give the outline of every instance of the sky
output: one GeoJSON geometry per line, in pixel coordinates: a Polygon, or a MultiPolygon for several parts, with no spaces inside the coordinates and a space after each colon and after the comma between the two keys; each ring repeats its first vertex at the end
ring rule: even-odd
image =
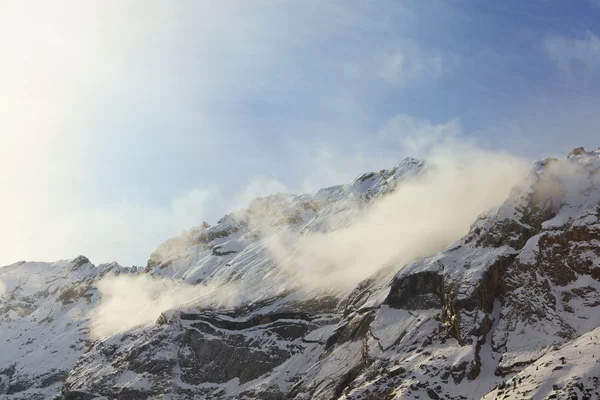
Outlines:
{"type": "Polygon", "coordinates": [[[0,245],[0,266],[22,260],[58,260],[84,254],[95,263],[117,261],[125,265],[143,265],[157,244],[205,220],[212,223],[256,197],[282,191],[297,193],[348,182],[362,172],[391,167],[407,156],[425,157],[430,146],[448,136],[457,136],[487,149],[514,154],[529,160],[555,155],[564,156],[574,147],[598,148],[600,141],[600,0],[486,1],[482,0],[374,1],[350,0],[165,1],[107,0],[103,2],[0,0],[0,245]]]}

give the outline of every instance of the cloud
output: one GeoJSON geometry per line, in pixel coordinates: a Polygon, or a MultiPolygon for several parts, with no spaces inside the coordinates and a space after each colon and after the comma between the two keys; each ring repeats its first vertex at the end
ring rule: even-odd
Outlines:
{"type": "Polygon", "coordinates": [[[600,70],[600,39],[593,32],[587,31],[583,37],[577,38],[569,38],[557,35],[547,35],[543,42],[543,47],[550,59],[556,62],[560,69],[569,73],[573,72],[573,68],[579,63],[586,67],[589,72],[596,73],[600,70]]]}
{"type": "Polygon", "coordinates": [[[389,49],[381,50],[375,57],[377,68],[377,76],[382,79],[393,84],[404,85],[421,81],[426,81],[430,82],[439,79],[452,70],[459,64],[460,58],[456,55],[446,52],[425,49],[413,42],[404,40],[399,43],[389,47],[389,49]]]}
{"type": "Polygon", "coordinates": [[[439,124],[435,124],[428,120],[404,114],[399,114],[388,120],[378,132],[378,136],[380,140],[399,144],[404,154],[416,157],[420,157],[429,154],[432,150],[441,148],[443,146],[449,146],[468,143],[470,140],[461,135],[461,128],[457,120],[453,120],[439,124]]]}
{"type": "MultiPolygon", "coordinates": [[[[246,158],[270,160],[281,156],[289,141],[325,135],[325,146],[308,146],[311,156],[305,160],[291,160],[292,152],[283,155],[277,169],[286,164],[289,173],[301,173],[316,157],[326,163],[326,149],[337,148],[338,140],[331,140],[333,133],[356,127],[364,108],[355,93],[363,95],[377,77],[374,50],[360,41],[346,40],[348,34],[362,37],[380,29],[391,34],[392,22],[382,23],[370,8],[357,3],[334,2],[307,5],[303,2],[270,2],[255,6],[243,1],[207,5],[193,2],[174,3],[107,0],[100,7],[73,0],[61,0],[46,4],[28,0],[4,5],[0,17],[0,47],[4,50],[0,71],[0,189],[3,195],[0,217],[6,227],[0,238],[6,249],[0,256],[0,264],[26,259],[56,259],[84,253],[96,262],[115,260],[125,263],[141,263],[156,244],[180,230],[186,217],[188,227],[203,219],[216,220],[229,210],[230,199],[240,194],[238,208],[254,195],[287,189],[297,191],[301,185],[269,175],[268,171],[247,169],[239,160],[246,158]],[[370,61],[358,76],[346,72],[363,55],[370,61]],[[273,113],[280,117],[277,124],[268,118],[273,113]]],[[[435,55],[415,45],[391,46],[389,54],[400,51],[413,61],[401,65],[404,72],[439,75],[435,55]]],[[[346,181],[372,162],[365,161],[321,179],[317,170],[310,188],[346,181]]],[[[402,18],[404,6],[394,13],[394,22],[402,18]]]]}
{"type": "Polygon", "coordinates": [[[73,257],[83,253],[96,263],[118,261],[127,265],[144,263],[154,247],[165,239],[164,234],[174,235],[193,224],[199,224],[206,215],[215,212],[225,212],[227,206],[218,190],[213,188],[204,191],[194,190],[175,198],[166,206],[135,203],[127,200],[91,208],[69,208],[55,203],[49,211],[44,207],[37,207],[33,202],[25,206],[17,203],[14,208],[5,202],[3,212],[8,220],[13,222],[11,229],[3,232],[3,242],[12,244],[3,248],[2,261],[13,261],[38,257],[48,261],[73,257]]]}
{"type": "Polygon", "coordinates": [[[215,147],[218,135],[200,133],[219,131],[204,108],[195,103],[196,109],[190,112],[190,86],[203,95],[198,103],[228,96],[227,87],[214,82],[234,82],[242,76],[231,69],[233,59],[261,59],[260,27],[242,16],[246,10],[242,1],[239,6],[161,5],[157,2],[124,2],[110,0],[97,7],[70,0],[60,0],[51,4],[28,1],[3,5],[0,15],[0,46],[3,50],[0,79],[3,95],[0,99],[0,189],[3,195],[0,217],[6,227],[0,237],[5,249],[0,256],[0,264],[23,259],[56,259],[84,253],[96,261],[116,260],[126,263],[143,261],[155,245],[201,218],[210,219],[227,211],[214,181],[193,185],[181,179],[196,172],[195,162],[215,147]],[[194,43],[194,52],[177,51],[182,35],[205,38],[194,43]],[[193,20],[195,34],[183,32],[193,20]],[[192,153],[185,162],[178,162],[186,152],[192,153]],[[191,68],[201,58],[202,68],[191,68]],[[187,80],[192,73],[193,85],[187,80]]]}
{"type": "Polygon", "coordinates": [[[193,286],[166,279],[156,279],[145,275],[137,276],[124,276],[105,278],[97,284],[102,296],[100,304],[88,315],[92,319],[91,336],[95,339],[127,329],[155,322],[162,313],[176,305],[182,306],[187,303],[220,306],[228,306],[236,297],[233,285],[218,288],[211,286],[193,286]]]}
{"type": "Polygon", "coordinates": [[[364,139],[353,142],[341,142],[336,148],[319,142],[304,143],[295,147],[296,154],[302,175],[298,180],[300,184],[289,189],[295,193],[310,193],[325,187],[347,183],[363,172],[377,171],[397,165],[405,156],[426,158],[433,148],[438,148],[443,144],[449,145],[460,142],[465,143],[472,140],[461,134],[461,127],[458,120],[452,120],[437,124],[426,119],[404,114],[399,114],[390,118],[382,124],[371,131],[363,131],[360,136],[364,139]]]}
{"type": "Polygon", "coordinates": [[[277,193],[285,193],[289,191],[286,186],[278,180],[261,176],[259,176],[252,179],[242,191],[237,196],[232,205],[232,209],[231,211],[247,207],[252,200],[272,194],[277,193]]]}
{"type": "Polygon", "coordinates": [[[51,241],[53,246],[60,248],[64,255],[84,254],[96,263],[116,260],[127,265],[134,263],[139,264],[144,263],[155,246],[165,240],[165,235],[173,236],[192,226],[199,225],[206,216],[216,213],[225,213],[229,204],[217,188],[208,188],[203,190],[196,189],[172,199],[168,205],[162,206],[156,205],[152,206],[128,201],[113,203],[90,209],[75,210],[65,213],[62,221],[57,221],[55,228],[60,239],[51,241]]]}
{"type": "Polygon", "coordinates": [[[392,151],[382,151],[375,146],[364,145],[357,148],[336,149],[326,145],[316,144],[312,147],[303,149],[307,154],[302,164],[303,177],[299,186],[294,192],[299,193],[312,193],[322,188],[348,183],[361,173],[371,171],[375,171],[391,167],[399,162],[400,153],[392,151]]]}
{"type": "Polygon", "coordinates": [[[276,270],[247,269],[244,278],[234,283],[210,282],[192,286],[175,281],[125,277],[112,278],[99,286],[102,297],[99,307],[104,317],[94,324],[102,328],[94,334],[102,336],[141,324],[153,323],[161,312],[174,308],[193,306],[238,306],[245,303],[278,295],[284,292],[297,289],[309,297],[316,293],[347,294],[361,281],[381,271],[394,272],[411,262],[442,250],[467,233],[472,222],[482,213],[501,204],[507,197],[511,189],[524,178],[527,167],[521,159],[503,152],[484,150],[469,138],[461,135],[458,124],[452,121],[436,125],[427,121],[399,115],[384,128],[387,135],[397,134],[403,143],[418,147],[434,166],[419,178],[402,183],[394,193],[379,199],[372,207],[365,209],[344,226],[328,233],[315,232],[299,235],[257,224],[272,259],[278,265],[276,270]],[[139,302],[128,301],[130,293],[138,293],[139,302]],[[127,302],[125,309],[119,306],[127,302]]]}
{"type": "Polygon", "coordinates": [[[507,198],[511,188],[523,178],[526,170],[526,164],[519,158],[503,152],[484,150],[472,141],[457,135],[450,140],[439,135],[445,128],[457,134],[455,122],[439,125],[429,125],[429,129],[424,129],[426,122],[420,120],[420,128],[412,131],[415,137],[403,136],[404,141],[413,144],[426,136],[430,137],[426,143],[429,147],[424,153],[434,166],[429,172],[420,178],[401,184],[394,193],[379,200],[374,206],[358,216],[349,226],[329,233],[317,233],[301,236],[277,237],[271,249],[274,256],[283,267],[300,279],[307,290],[329,288],[344,291],[352,290],[358,283],[386,267],[396,270],[413,261],[440,251],[467,233],[471,224],[481,213],[499,205],[507,198]]]}
{"type": "Polygon", "coordinates": [[[97,264],[106,262],[117,261],[125,265],[143,265],[157,245],[169,238],[180,234],[183,230],[199,225],[205,220],[214,223],[216,219],[236,209],[246,207],[252,199],[277,192],[286,192],[285,186],[276,180],[258,177],[251,180],[237,192],[227,197],[217,186],[200,189],[194,189],[171,198],[167,204],[151,204],[126,200],[106,204],[96,207],[75,208],[54,204],[50,210],[36,206],[34,202],[24,205],[19,203],[20,199],[14,197],[14,204],[10,200],[10,195],[5,196],[0,215],[5,214],[5,221],[14,221],[10,230],[5,230],[3,234],[4,243],[12,243],[5,246],[1,256],[3,261],[11,262],[23,259],[31,260],[32,253],[44,260],[54,260],[74,257],[80,254],[85,255],[97,264]],[[36,230],[31,230],[38,219],[43,221],[36,230]]]}

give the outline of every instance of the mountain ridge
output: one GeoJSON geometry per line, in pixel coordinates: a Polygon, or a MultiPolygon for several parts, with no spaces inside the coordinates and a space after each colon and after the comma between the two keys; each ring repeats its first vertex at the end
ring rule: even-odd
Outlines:
{"type": "MultiPolygon", "coordinates": [[[[420,160],[408,159],[393,169],[359,175],[351,184],[322,189],[313,195],[276,195],[254,201],[247,209],[227,215],[214,226],[202,225],[158,246],[144,270],[128,270],[115,264],[104,264],[92,283],[76,273],[91,268],[88,259],[59,264],[75,275],[72,283],[66,281],[47,312],[74,316],[82,307],[99,304],[100,295],[94,285],[100,279],[144,275],[160,283],[162,278],[179,282],[178,286],[160,288],[164,292],[182,292],[184,297],[196,296],[200,286],[207,291],[184,306],[176,295],[173,309],[161,313],[153,321],[86,342],[92,321],[81,317],[75,339],[80,345],[68,356],[73,365],[56,370],[51,380],[45,374],[27,375],[17,359],[0,372],[0,398],[47,398],[53,394],[65,399],[120,398],[246,398],[298,399],[453,398],[480,398],[484,396],[554,396],[559,399],[576,393],[598,394],[598,381],[574,382],[575,377],[567,375],[552,385],[553,373],[532,378],[546,389],[536,391],[535,384],[520,388],[530,368],[545,357],[552,357],[555,346],[567,346],[600,325],[595,308],[600,302],[599,210],[600,206],[600,153],[576,149],[567,159],[546,159],[537,161],[526,178],[499,207],[481,215],[461,239],[433,254],[397,266],[391,258],[389,267],[362,273],[335,287],[334,283],[352,270],[316,275],[312,267],[302,267],[294,257],[306,249],[298,246],[280,258],[272,257],[274,238],[300,238],[342,231],[374,204],[401,185],[423,176],[432,166],[420,160]],[[315,276],[324,283],[308,285],[310,279],[294,274],[315,276]],[[227,284],[233,288],[222,300],[219,293],[227,284]]],[[[28,312],[44,295],[20,290],[18,284],[5,288],[14,298],[0,297],[6,315],[30,329],[39,310],[28,312]]],[[[66,330],[68,322],[59,320],[52,326],[66,330]]],[[[67,342],[56,350],[69,353],[67,342]]],[[[17,328],[11,340],[25,333],[17,328]]],[[[590,367],[590,378],[598,367],[590,367]]]]}

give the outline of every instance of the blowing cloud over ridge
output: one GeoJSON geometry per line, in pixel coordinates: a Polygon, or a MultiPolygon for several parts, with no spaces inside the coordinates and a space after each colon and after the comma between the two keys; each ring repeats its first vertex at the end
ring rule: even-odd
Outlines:
{"type": "MultiPolygon", "coordinates": [[[[163,278],[135,277],[115,277],[103,282],[99,286],[103,299],[94,314],[95,322],[94,334],[98,337],[138,325],[155,322],[162,312],[178,307],[222,307],[229,308],[292,292],[302,297],[327,294],[338,295],[347,294],[360,282],[381,271],[388,270],[393,272],[414,261],[442,250],[464,235],[478,215],[502,204],[514,186],[524,178],[528,165],[520,158],[504,152],[486,150],[461,136],[458,125],[454,123],[439,128],[422,121],[409,121],[405,116],[399,118],[403,125],[411,122],[418,137],[405,136],[403,141],[428,159],[429,165],[423,172],[400,183],[394,192],[376,200],[374,204],[346,220],[341,227],[327,229],[323,232],[306,232],[300,236],[298,231],[275,228],[250,220],[252,232],[258,236],[274,266],[264,271],[258,266],[245,272],[242,279],[232,280],[226,276],[194,285],[163,278]],[[255,291],[259,280],[261,291],[255,291]]],[[[278,210],[265,210],[274,213],[278,210]]]]}
{"type": "Polygon", "coordinates": [[[376,6],[359,1],[276,1],[258,4],[236,1],[210,6],[196,2],[104,1],[101,6],[70,0],[61,0],[47,4],[33,0],[6,3],[0,15],[0,44],[4,50],[0,67],[0,190],[3,194],[0,218],[7,227],[0,238],[6,245],[0,257],[0,265],[23,260],[53,260],[85,254],[96,263],[115,261],[128,265],[142,265],[156,244],[190,225],[217,221],[225,212],[248,204],[248,190],[261,197],[275,190],[300,193],[347,181],[360,172],[388,167],[404,156],[418,156],[402,150],[394,134],[382,140],[382,126],[405,124],[407,115],[423,127],[447,125],[444,121],[457,121],[486,148],[502,149],[530,159],[571,150],[573,142],[594,147],[598,120],[597,42],[599,9],[584,2],[557,14],[558,7],[537,7],[512,0],[495,6],[470,2],[389,2],[376,6]],[[525,27],[509,16],[535,18],[537,22],[525,27]],[[563,20],[579,20],[576,30],[565,26],[563,20]]]}

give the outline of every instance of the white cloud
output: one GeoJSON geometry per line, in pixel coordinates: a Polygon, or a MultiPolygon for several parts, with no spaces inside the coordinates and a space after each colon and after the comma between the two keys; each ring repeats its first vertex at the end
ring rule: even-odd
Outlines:
{"type": "Polygon", "coordinates": [[[101,206],[76,208],[71,204],[67,203],[63,205],[54,203],[50,207],[46,202],[39,208],[33,203],[24,205],[18,204],[0,209],[0,214],[5,222],[9,223],[10,229],[4,229],[2,233],[3,250],[0,261],[3,264],[23,259],[51,261],[83,254],[96,263],[115,261],[127,264],[143,264],[154,247],[169,237],[178,234],[184,229],[201,223],[208,213],[224,213],[227,206],[221,194],[216,188],[204,190],[194,190],[173,199],[169,204],[164,206],[136,203],[126,200],[101,206]]]}
{"type": "Polygon", "coordinates": [[[393,266],[397,269],[413,261],[440,251],[468,232],[469,227],[479,214],[501,204],[507,197],[510,191],[525,175],[526,165],[519,159],[506,153],[489,151],[479,148],[471,142],[458,139],[453,143],[439,142],[431,147],[429,159],[436,167],[421,179],[404,183],[392,194],[382,199],[358,217],[350,226],[325,234],[316,233],[296,238],[276,237],[271,249],[275,258],[287,269],[294,272],[308,288],[352,290],[359,282],[385,267],[393,266]]]}
{"type": "Polygon", "coordinates": [[[600,72],[600,38],[588,30],[583,37],[577,38],[569,38],[557,35],[547,35],[544,40],[543,47],[546,52],[551,59],[556,62],[561,69],[566,72],[572,72],[575,63],[582,63],[591,73],[596,73],[600,72]]]}
{"type": "Polygon", "coordinates": [[[398,114],[388,120],[378,129],[367,134],[363,133],[365,139],[356,143],[340,145],[338,149],[317,143],[308,144],[301,148],[303,161],[301,170],[303,171],[302,184],[297,188],[290,188],[294,192],[310,193],[324,187],[347,183],[363,172],[377,171],[395,166],[405,157],[413,157],[428,158],[434,149],[438,149],[443,146],[453,146],[457,148],[459,143],[472,143],[472,139],[462,134],[460,124],[456,119],[436,124],[426,119],[404,114],[398,114]]]}
{"type": "MultiPolygon", "coordinates": [[[[289,188],[277,179],[264,176],[257,176],[251,179],[233,196],[225,196],[218,187],[196,189],[175,197],[165,206],[152,206],[125,201],[91,209],[75,210],[65,210],[51,225],[53,233],[45,232],[37,242],[41,248],[46,247],[55,251],[50,259],[83,254],[98,262],[117,261],[128,263],[144,262],[156,245],[188,228],[198,225],[204,220],[214,223],[209,216],[220,217],[236,209],[244,208],[254,199],[279,192],[310,193],[327,186],[348,183],[360,173],[393,167],[405,156],[429,158],[454,166],[457,162],[456,155],[461,152],[472,156],[481,151],[469,137],[463,136],[457,120],[436,124],[424,119],[402,114],[392,118],[379,129],[373,137],[373,148],[361,146],[353,151],[341,151],[318,145],[304,149],[310,155],[302,163],[303,180],[299,187],[289,188]],[[451,149],[451,153],[444,153],[443,149],[451,149]],[[111,258],[105,259],[107,252],[111,258]]],[[[498,163],[505,164],[510,157],[505,155],[498,163]]]]}
{"type": "Polygon", "coordinates": [[[244,189],[238,194],[236,199],[231,204],[232,209],[230,211],[242,208],[246,208],[251,201],[257,198],[277,193],[285,193],[289,191],[285,185],[277,180],[269,178],[263,176],[259,176],[252,179],[244,189]]]}
{"type": "Polygon", "coordinates": [[[316,191],[321,188],[348,183],[353,179],[357,177],[360,173],[379,170],[383,168],[388,168],[398,163],[400,154],[393,152],[382,152],[374,146],[370,147],[367,145],[359,149],[355,149],[342,151],[326,146],[317,146],[307,150],[312,154],[309,161],[303,164],[302,170],[304,174],[301,186],[295,192],[311,193],[316,191]]]}
{"type": "Polygon", "coordinates": [[[378,133],[379,138],[385,141],[398,143],[401,147],[403,153],[415,157],[423,157],[427,154],[434,148],[439,148],[443,145],[449,145],[457,141],[467,142],[467,138],[463,136],[459,138],[461,131],[458,121],[454,120],[439,124],[435,124],[428,120],[404,114],[400,114],[395,116],[385,123],[378,133]]]}
{"type": "MultiPolygon", "coordinates": [[[[201,150],[210,146],[218,135],[201,133],[218,131],[211,123],[198,123],[205,118],[202,109],[182,114],[177,111],[190,94],[177,66],[192,64],[186,51],[173,51],[181,42],[181,35],[201,38],[194,42],[194,56],[202,60],[201,68],[194,71],[194,87],[208,100],[228,95],[227,90],[243,77],[234,70],[242,61],[249,63],[262,59],[270,42],[257,40],[265,31],[264,24],[255,24],[244,2],[214,6],[134,1],[127,3],[109,0],[98,6],[70,0],[49,3],[26,1],[2,5],[0,16],[0,46],[3,50],[0,74],[0,190],[3,194],[0,209],[2,251],[0,265],[22,259],[52,260],[84,254],[96,262],[116,260],[127,264],[143,262],[157,244],[186,228],[226,213],[233,204],[217,187],[207,186],[181,194],[174,194],[169,204],[157,205],[154,198],[133,200],[117,184],[122,174],[131,173],[126,159],[151,150],[163,157],[176,158],[180,148],[201,150]],[[119,126],[129,120],[121,115],[122,110],[129,115],[163,115],[163,121],[177,120],[158,138],[145,135],[145,126],[119,126]],[[183,31],[194,26],[194,35],[183,31]],[[113,157],[116,152],[125,153],[123,157],[113,157]],[[191,135],[189,126],[196,128],[191,135]],[[231,86],[222,85],[226,80],[231,86]]],[[[156,161],[150,154],[145,160],[150,168],[156,161]]],[[[156,177],[156,190],[160,190],[161,182],[156,177]]],[[[257,193],[266,189],[254,188],[257,193]]]]}
{"type": "MultiPolygon", "coordinates": [[[[261,275],[261,270],[247,271],[244,279],[219,285],[213,281],[206,286],[190,286],[169,279],[163,280],[122,276],[106,279],[99,286],[103,298],[94,317],[93,335],[99,337],[141,324],[153,323],[162,311],[186,305],[203,306],[224,304],[230,307],[280,294],[290,289],[336,293],[350,291],[361,281],[391,265],[394,271],[417,259],[439,252],[468,232],[469,227],[479,214],[501,204],[505,200],[513,186],[525,177],[526,165],[523,161],[506,153],[482,149],[463,137],[453,123],[437,125],[405,116],[394,119],[408,121],[419,129],[403,130],[403,137],[424,135],[430,137],[426,150],[436,167],[420,178],[402,184],[394,193],[384,197],[353,219],[348,226],[328,233],[313,233],[304,235],[277,233],[272,235],[269,227],[263,227],[267,245],[271,255],[279,264],[278,272],[261,275]],[[446,129],[454,135],[451,141],[439,132],[446,129]],[[260,280],[260,287],[256,286],[256,279],[260,280]]],[[[338,158],[331,154],[329,161],[334,162],[338,158]]]]}
{"type": "Polygon", "coordinates": [[[166,279],[157,279],[146,276],[131,276],[124,275],[116,277],[108,277],[99,282],[98,288],[102,295],[102,301],[88,316],[92,318],[91,337],[98,338],[140,325],[154,323],[161,313],[177,305],[202,301],[205,304],[229,304],[238,298],[233,285],[218,290],[214,287],[189,285],[166,279]]]}
{"type": "Polygon", "coordinates": [[[388,82],[401,85],[422,81],[431,81],[439,79],[444,75],[456,67],[460,61],[459,57],[455,55],[439,51],[425,49],[413,42],[407,41],[400,41],[399,43],[379,52],[375,55],[376,70],[377,76],[388,82]]]}
{"type": "Polygon", "coordinates": [[[134,264],[143,265],[157,245],[189,228],[199,225],[205,220],[214,223],[216,219],[238,208],[245,207],[254,198],[286,190],[285,186],[276,180],[259,177],[253,179],[235,195],[226,197],[218,187],[195,189],[174,197],[165,205],[147,204],[125,200],[100,206],[75,208],[72,204],[47,203],[36,206],[35,201],[21,204],[18,197],[9,204],[5,196],[0,216],[8,228],[2,231],[3,252],[0,256],[0,266],[23,259],[30,260],[35,259],[49,261],[77,256],[83,254],[96,263],[115,261],[128,265],[134,264]]]}
{"type": "MultiPolygon", "coordinates": [[[[256,133],[236,119],[240,101],[271,101],[265,107],[305,96],[305,101],[292,104],[297,109],[313,104],[315,99],[346,125],[327,125],[327,133],[355,125],[361,106],[339,81],[330,88],[322,75],[324,71],[334,76],[365,50],[370,64],[358,84],[362,85],[383,68],[383,76],[403,84],[412,79],[436,77],[445,72],[445,60],[415,44],[386,47],[378,60],[389,67],[373,67],[373,51],[347,41],[339,54],[328,54],[338,46],[317,47],[314,55],[305,49],[308,42],[327,43],[322,37],[342,37],[349,31],[368,32],[368,24],[380,26],[380,22],[343,2],[311,4],[276,2],[257,5],[242,1],[207,5],[201,2],[103,1],[100,6],[74,0],[42,2],[25,0],[3,4],[0,16],[0,48],[4,49],[0,66],[0,186],[0,219],[2,223],[0,264],[26,259],[52,260],[83,254],[98,262],[117,260],[126,264],[143,262],[156,244],[205,219],[212,220],[258,196],[289,189],[275,178],[255,178],[236,196],[223,195],[236,189],[201,180],[210,175],[218,176],[219,163],[209,165],[218,172],[210,173],[194,164],[198,159],[244,153],[243,139],[259,148],[266,143],[246,139],[256,133]],[[162,187],[179,180],[184,181],[171,196],[162,187]],[[141,179],[151,183],[139,189],[140,196],[129,196],[141,179]],[[159,197],[148,194],[151,190],[162,191],[159,197]],[[163,133],[149,135],[150,128],[163,133]],[[233,137],[235,128],[244,134],[233,137]],[[400,63],[397,54],[406,58],[400,63]]],[[[306,184],[290,190],[315,190],[322,186],[346,182],[363,170],[387,167],[398,159],[374,150],[367,155],[317,146],[309,159],[317,162],[295,163],[308,171],[306,184]]],[[[300,120],[298,132],[306,128],[306,121],[300,120]]],[[[286,119],[282,131],[294,123],[286,119]]],[[[278,174],[279,179],[287,178],[288,171],[278,174]]]]}

